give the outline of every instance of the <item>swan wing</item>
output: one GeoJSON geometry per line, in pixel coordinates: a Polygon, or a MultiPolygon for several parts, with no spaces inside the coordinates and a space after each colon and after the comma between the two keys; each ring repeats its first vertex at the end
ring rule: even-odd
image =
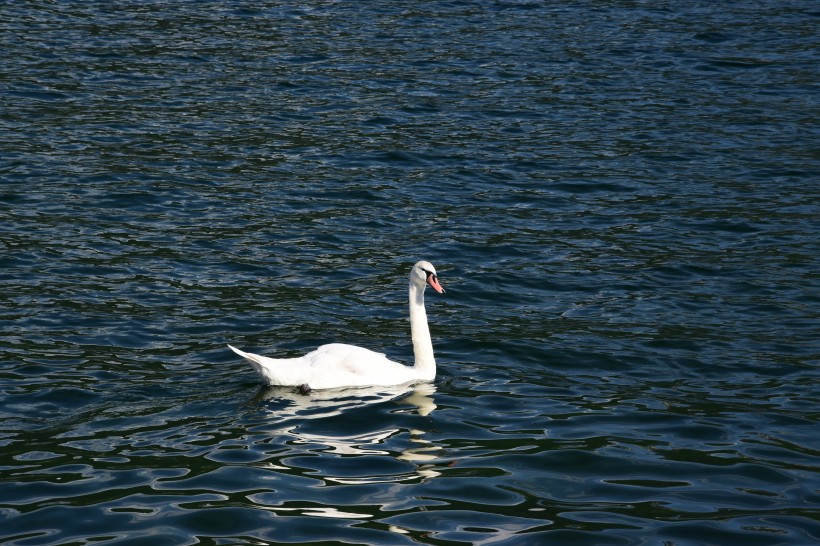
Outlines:
{"type": "Polygon", "coordinates": [[[372,351],[368,349],[356,346],[344,344],[328,344],[320,347],[304,357],[309,368],[311,377],[307,384],[312,388],[319,389],[346,386],[394,385],[412,380],[412,369],[388,359],[385,354],[372,351]]]}
{"type": "Polygon", "coordinates": [[[410,368],[390,360],[384,355],[361,347],[344,344],[329,344],[324,345],[302,357],[286,359],[276,359],[242,351],[229,345],[234,352],[249,361],[259,376],[269,385],[294,386],[308,385],[312,389],[321,389],[345,387],[394,385],[408,382],[415,379],[410,368]]]}

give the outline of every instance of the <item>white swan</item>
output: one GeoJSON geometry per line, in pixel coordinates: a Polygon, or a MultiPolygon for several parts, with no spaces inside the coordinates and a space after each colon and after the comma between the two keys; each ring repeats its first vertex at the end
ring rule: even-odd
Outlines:
{"type": "Polygon", "coordinates": [[[428,284],[438,293],[445,293],[438,280],[435,268],[429,262],[420,261],[411,268],[409,287],[409,306],[412,340],[415,357],[415,365],[410,367],[391,361],[383,354],[359,347],[345,344],[330,344],[324,345],[302,357],[278,359],[247,353],[228,345],[236,353],[249,361],[259,376],[269,385],[298,386],[303,390],[351,387],[396,385],[417,381],[432,381],[436,373],[436,366],[424,303],[424,292],[428,284]]]}

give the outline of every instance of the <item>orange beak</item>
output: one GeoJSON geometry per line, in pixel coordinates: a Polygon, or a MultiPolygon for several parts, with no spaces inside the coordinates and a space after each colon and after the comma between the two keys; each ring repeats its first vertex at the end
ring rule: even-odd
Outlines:
{"type": "Polygon", "coordinates": [[[432,274],[427,274],[427,281],[428,285],[432,287],[435,291],[441,294],[445,292],[444,288],[440,284],[438,280],[436,275],[432,274]]]}

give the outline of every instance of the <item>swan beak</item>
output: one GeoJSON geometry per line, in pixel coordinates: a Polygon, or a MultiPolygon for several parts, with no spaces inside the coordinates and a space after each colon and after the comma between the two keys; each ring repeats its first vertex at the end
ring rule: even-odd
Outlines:
{"type": "Polygon", "coordinates": [[[445,292],[444,288],[440,284],[435,274],[429,274],[427,277],[427,283],[437,292],[441,294],[445,292]]]}

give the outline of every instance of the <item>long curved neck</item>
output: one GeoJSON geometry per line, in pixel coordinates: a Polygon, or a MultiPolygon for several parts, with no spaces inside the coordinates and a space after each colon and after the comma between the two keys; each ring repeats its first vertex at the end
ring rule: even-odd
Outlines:
{"type": "Polygon", "coordinates": [[[409,306],[411,329],[411,334],[415,358],[414,368],[421,379],[428,380],[434,379],[436,372],[436,366],[424,302],[424,286],[411,282],[409,288],[409,306]]]}

